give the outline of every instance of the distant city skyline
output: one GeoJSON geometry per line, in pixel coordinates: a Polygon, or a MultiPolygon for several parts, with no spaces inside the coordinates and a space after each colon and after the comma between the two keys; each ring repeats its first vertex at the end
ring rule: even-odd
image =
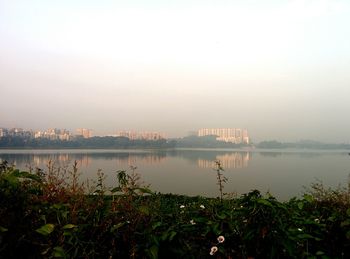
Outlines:
{"type": "Polygon", "coordinates": [[[253,142],[269,139],[284,141],[296,141],[304,139],[338,143],[350,141],[350,121],[347,113],[350,109],[350,1],[344,0],[245,0],[229,1],[189,0],[167,1],[114,0],[86,1],[0,0],[0,87],[1,91],[0,114],[0,126],[38,129],[45,129],[63,126],[72,131],[81,127],[93,130],[95,135],[113,134],[116,129],[165,132],[168,137],[181,137],[192,131],[202,128],[245,128],[249,130],[253,142]]]}
{"type": "Polygon", "coordinates": [[[229,142],[237,144],[256,144],[264,141],[291,142],[303,142],[314,141],[322,143],[345,144],[349,144],[349,141],[339,142],[320,141],[315,139],[300,138],[294,141],[287,141],[275,138],[256,140],[252,139],[250,134],[247,129],[237,128],[203,128],[188,132],[185,135],[176,137],[170,136],[163,132],[157,131],[147,131],[134,129],[132,130],[115,130],[105,134],[95,135],[94,129],[80,128],[69,130],[63,127],[59,127],[44,129],[37,129],[25,128],[21,127],[15,128],[0,127],[0,138],[6,136],[15,136],[37,138],[46,138],[52,140],[72,140],[78,137],[86,138],[97,137],[125,137],[131,140],[150,140],[173,139],[179,139],[191,136],[196,136],[200,137],[209,136],[217,136],[216,140],[225,142],[229,142]]]}

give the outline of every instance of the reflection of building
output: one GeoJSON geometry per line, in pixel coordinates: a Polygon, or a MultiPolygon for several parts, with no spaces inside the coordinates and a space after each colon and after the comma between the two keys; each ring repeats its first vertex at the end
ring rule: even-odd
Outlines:
{"type": "Polygon", "coordinates": [[[89,156],[83,154],[78,156],[74,155],[66,154],[55,154],[45,155],[39,154],[33,156],[33,160],[34,166],[41,168],[44,166],[48,165],[49,161],[51,161],[59,166],[69,165],[69,166],[73,164],[74,161],[77,161],[78,167],[83,167],[81,166],[87,167],[91,162],[91,160],[89,156]]]}
{"type": "Polygon", "coordinates": [[[165,139],[165,138],[164,134],[157,132],[145,132],[127,131],[119,131],[118,133],[117,131],[117,136],[126,137],[132,140],[156,140],[165,139]]]}
{"type": "Polygon", "coordinates": [[[216,160],[220,161],[222,166],[224,169],[229,168],[244,168],[248,166],[248,162],[250,159],[250,153],[248,152],[235,152],[233,153],[227,153],[223,155],[217,155],[214,161],[213,160],[199,159],[198,160],[198,166],[201,168],[215,168],[215,161],[216,160]]]}
{"type": "Polygon", "coordinates": [[[166,158],[165,156],[161,156],[152,154],[144,155],[146,156],[134,155],[131,154],[126,157],[118,157],[116,158],[118,167],[119,166],[122,165],[130,166],[134,166],[138,164],[139,163],[150,164],[148,165],[158,164],[164,161],[166,158]]]}
{"type": "Polygon", "coordinates": [[[208,136],[212,135],[217,136],[216,140],[220,141],[229,142],[238,144],[242,143],[249,144],[249,139],[248,132],[246,129],[232,128],[218,128],[214,129],[204,128],[206,129],[201,129],[197,132],[199,137],[204,136],[208,136]]]}

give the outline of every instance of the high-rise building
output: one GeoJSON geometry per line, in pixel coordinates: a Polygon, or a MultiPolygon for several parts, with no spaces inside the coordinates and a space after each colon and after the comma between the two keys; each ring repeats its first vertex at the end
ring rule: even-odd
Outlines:
{"type": "Polygon", "coordinates": [[[77,131],[77,135],[82,136],[84,138],[91,138],[92,136],[92,130],[84,128],[80,128],[75,131],[77,131]]]}
{"type": "Polygon", "coordinates": [[[220,141],[229,142],[238,144],[242,143],[249,144],[249,139],[248,132],[246,129],[234,128],[203,128],[205,129],[201,129],[197,132],[199,137],[212,135],[217,136],[216,140],[220,141]]]}
{"type": "Polygon", "coordinates": [[[157,132],[145,132],[127,131],[119,131],[118,133],[117,131],[117,136],[127,137],[128,138],[132,140],[138,140],[136,139],[142,140],[140,139],[147,140],[156,140],[165,139],[165,138],[164,134],[157,132]]]}
{"type": "Polygon", "coordinates": [[[65,140],[67,141],[71,139],[71,135],[69,131],[65,129],[60,129],[54,128],[56,129],[49,129],[45,131],[37,131],[33,132],[33,137],[36,138],[44,138],[52,140],[65,140]]]}

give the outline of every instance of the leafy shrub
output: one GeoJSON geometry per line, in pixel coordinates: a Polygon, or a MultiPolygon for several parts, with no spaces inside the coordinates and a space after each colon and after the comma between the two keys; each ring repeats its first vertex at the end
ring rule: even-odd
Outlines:
{"type": "Polygon", "coordinates": [[[23,172],[3,161],[0,166],[0,258],[189,258],[350,258],[350,222],[349,193],[347,189],[328,190],[320,184],[311,186],[311,190],[301,198],[293,198],[286,202],[280,202],[269,194],[264,196],[259,191],[255,190],[236,198],[224,198],[221,186],[219,198],[192,197],[169,194],[157,194],[152,192],[143,184],[134,166],[128,171],[116,171],[116,186],[110,190],[103,185],[104,176],[102,171],[98,171],[98,180],[92,186],[79,181],[79,173],[76,163],[70,168],[56,168],[52,162],[45,171],[39,169],[23,172]]]}

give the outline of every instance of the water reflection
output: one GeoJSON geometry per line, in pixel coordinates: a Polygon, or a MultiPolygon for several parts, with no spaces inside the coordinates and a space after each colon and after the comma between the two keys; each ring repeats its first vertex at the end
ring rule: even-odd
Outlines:
{"type": "Polygon", "coordinates": [[[117,167],[122,166],[127,166],[134,165],[138,163],[153,165],[161,163],[166,159],[166,153],[155,153],[139,152],[141,153],[133,152],[130,153],[126,152],[99,152],[95,153],[91,152],[82,153],[78,153],[67,151],[64,153],[20,153],[0,154],[0,162],[5,160],[12,164],[22,167],[24,166],[29,167],[37,167],[42,168],[46,166],[51,161],[61,166],[68,165],[75,161],[78,163],[78,167],[82,167],[86,168],[90,166],[93,160],[114,160],[117,167]]]}
{"type": "MultiPolygon", "coordinates": [[[[155,150],[151,151],[135,150],[131,151],[121,150],[54,150],[48,151],[44,150],[38,151],[25,151],[21,150],[12,152],[0,151],[0,161],[5,160],[16,165],[36,167],[44,168],[51,160],[60,165],[67,165],[77,161],[79,167],[88,168],[93,162],[93,160],[110,160],[114,161],[117,168],[140,164],[149,165],[156,165],[164,163],[169,158],[181,158],[190,162],[200,168],[215,168],[215,161],[219,160],[225,169],[236,169],[247,168],[254,152],[244,151],[207,150],[184,150],[178,149],[176,150],[155,150]]],[[[300,157],[306,159],[318,157],[328,153],[316,152],[293,152],[271,151],[263,151],[261,152],[255,152],[255,155],[268,158],[279,158],[284,156],[293,157],[300,157]]]]}
{"type": "Polygon", "coordinates": [[[76,161],[80,167],[89,167],[93,160],[114,160],[117,167],[123,167],[133,165],[142,164],[155,165],[163,163],[168,157],[181,157],[195,164],[200,168],[214,168],[215,161],[219,160],[224,168],[228,169],[243,168],[247,167],[248,163],[252,156],[250,152],[241,152],[237,151],[233,152],[215,151],[172,150],[170,151],[144,152],[110,152],[106,151],[102,152],[80,152],[62,151],[58,153],[51,152],[47,153],[16,153],[0,154],[0,160],[6,160],[17,165],[23,165],[35,167],[45,167],[51,160],[60,165],[66,165],[76,161]]]}
{"type": "Polygon", "coordinates": [[[137,171],[142,175],[142,180],[151,185],[152,190],[159,192],[216,197],[218,193],[215,173],[212,169],[216,160],[220,160],[225,171],[225,177],[229,178],[225,188],[228,192],[246,193],[253,189],[257,189],[263,192],[269,191],[280,198],[285,199],[302,193],[303,186],[308,186],[317,179],[323,181],[326,186],[337,186],[341,183],[347,181],[350,165],[349,152],[337,151],[294,151],[276,150],[272,151],[258,150],[251,151],[233,150],[173,149],[171,150],[0,150],[0,160],[6,160],[10,163],[15,163],[17,167],[24,170],[30,166],[45,169],[50,160],[56,163],[56,166],[71,166],[74,161],[78,161],[78,166],[82,174],[82,180],[91,179],[96,179],[96,173],[100,168],[107,174],[106,185],[111,187],[115,186],[116,180],[114,172],[118,170],[128,170],[131,165],[138,167],[137,171]]]}
{"type": "Polygon", "coordinates": [[[128,154],[128,156],[126,157],[121,157],[119,156],[115,158],[116,160],[116,164],[119,166],[125,166],[129,167],[135,165],[137,165],[139,163],[153,165],[159,164],[165,161],[166,159],[166,155],[156,155],[151,153],[149,154],[144,155],[136,154],[128,154]]]}
{"type": "Polygon", "coordinates": [[[223,168],[228,169],[244,168],[248,167],[248,163],[251,158],[251,154],[248,152],[235,152],[233,153],[228,153],[221,155],[217,155],[214,160],[201,159],[200,157],[198,160],[198,167],[201,168],[214,168],[215,166],[215,160],[216,160],[220,161],[223,168]]]}

